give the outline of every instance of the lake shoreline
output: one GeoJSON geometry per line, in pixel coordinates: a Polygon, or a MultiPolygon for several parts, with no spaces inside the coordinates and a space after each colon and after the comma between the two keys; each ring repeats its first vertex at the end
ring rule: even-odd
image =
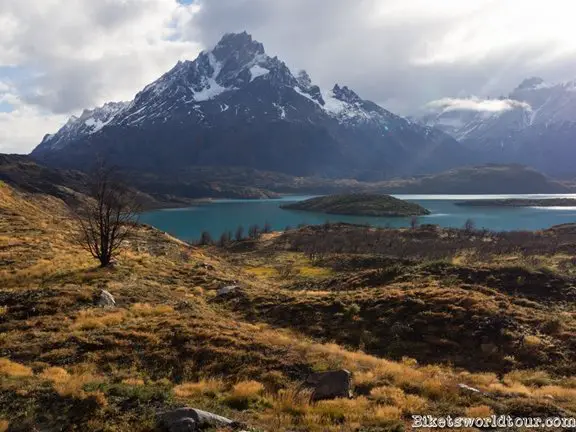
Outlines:
{"type": "MultiPolygon", "coordinates": [[[[302,196],[286,195],[280,199],[258,200],[227,200],[217,199],[205,200],[192,207],[167,208],[143,212],[140,216],[140,222],[154,226],[183,240],[192,242],[198,240],[203,232],[209,232],[213,238],[219,238],[224,231],[235,231],[242,225],[246,234],[251,226],[257,225],[263,227],[268,223],[274,231],[282,231],[289,226],[294,228],[300,225],[321,225],[327,221],[395,228],[410,227],[412,217],[389,218],[381,217],[332,215],[312,212],[292,211],[281,210],[280,205],[304,200],[314,196],[302,196]]],[[[478,229],[485,228],[494,231],[532,231],[546,229],[552,226],[576,222],[576,210],[568,208],[495,207],[465,207],[456,205],[456,202],[473,199],[510,199],[576,198],[574,194],[542,195],[474,195],[397,195],[398,198],[419,204],[431,211],[431,215],[417,217],[417,224],[432,224],[446,227],[461,228],[470,218],[478,229]]]]}
{"type": "Polygon", "coordinates": [[[540,207],[544,208],[549,207],[576,207],[576,199],[566,198],[549,198],[545,199],[507,199],[487,200],[481,199],[454,203],[458,206],[467,207],[518,207],[516,208],[525,207],[540,207]]]}

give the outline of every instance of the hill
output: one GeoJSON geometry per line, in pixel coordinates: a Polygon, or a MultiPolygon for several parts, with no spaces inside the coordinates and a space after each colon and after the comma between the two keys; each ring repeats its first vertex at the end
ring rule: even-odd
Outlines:
{"type": "Polygon", "coordinates": [[[575,372],[574,263],[568,254],[576,243],[573,224],[535,233],[486,233],[423,227],[411,230],[392,230],[340,225],[309,227],[228,244],[226,248],[192,246],[143,225],[126,241],[115,267],[101,270],[73,239],[76,229],[62,200],[51,195],[24,193],[2,183],[0,190],[0,425],[6,430],[126,430],[141,432],[155,430],[157,413],[183,406],[198,407],[248,424],[247,430],[333,432],[409,430],[413,414],[487,416],[493,413],[515,416],[574,416],[576,412],[575,372]],[[345,368],[353,373],[354,398],[314,402],[296,390],[310,372],[345,368]],[[95,302],[104,288],[116,298],[116,307],[100,308],[95,302]],[[217,295],[220,287],[238,286],[227,295],[217,295]]]}
{"type": "Polygon", "coordinates": [[[488,164],[488,165],[464,167],[454,169],[438,174],[409,179],[402,179],[380,183],[381,191],[386,193],[425,194],[527,194],[550,193],[568,193],[573,190],[568,186],[553,180],[532,168],[520,165],[508,165],[488,164]]]}
{"type": "MultiPolygon", "coordinates": [[[[196,199],[203,198],[235,198],[250,199],[276,197],[275,193],[254,187],[231,184],[221,180],[212,179],[208,181],[197,180],[188,182],[182,179],[171,182],[162,181],[151,174],[143,175],[139,173],[123,172],[119,171],[120,178],[131,186],[143,208],[147,209],[188,206],[194,204],[196,199]]],[[[0,154],[0,179],[18,189],[30,193],[43,193],[57,197],[74,206],[79,198],[89,193],[89,177],[85,172],[48,167],[37,162],[29,156],[0,154]]]]}
{"type": "Polygon", "coordinates": [[[417,204],[411,203],[386,195],[355,194],[335,195],[314,198],[286,205],[280,207],[289,210],[297,210],[317,212],[331,214],[367,216],[400,217],[407,216],[414,216],[431,214],[428,210],[417,204]]]}
{"type": "Polygon", "coordinates": [[[52,166],[82,168],[91,163],[98,154],[106,154],[112,163],[133,171],[150,172],[163,176],[195,166],[240,167],[279,172],[296,176],[352,177],[373,180],[392,176],[434,171],[459,165],[468,160],[468,151],[448,135],[436,129],[411,122],[386,110],[373,102],[363,99],[348,87],[336,85],[330,90],[320,89],[305,72],[293,73],[282,60],[267,55],[263,46],[246,33],[226,34],[213,49],[201,53],[195,60],[180,62],[156,81],[147,86],[128,103],[110,103],[73,118],[55,134],[47,135],[31,154],[35,159],[52,166]]]}

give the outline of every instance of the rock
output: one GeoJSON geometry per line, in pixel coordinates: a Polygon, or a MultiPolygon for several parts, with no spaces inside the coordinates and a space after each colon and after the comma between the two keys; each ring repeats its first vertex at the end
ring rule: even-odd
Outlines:
{"type": "Polygon", "coordinates": [[[177,421],[169,426],[168,431],[171,432],[191,432],[199,430],[198,426],[196,422],[190,418],[185,418],[177,421]]]}
{"type": "Polygon", "coordinates": [[[217,296],[224,296],[234,292],[239,289],[240,289],[240,287],[235,285],[230,285],[232,286],[227,286],[219,289],[217,292],[217,296]]]}
{"type": "Polygon", "coordinates": [[[114,307],[116,306],[116,302],[114,296],[109,292],[105,290],[102,290],[97,300],[97,305],[101,307],[114,307]]]}
{"type": "Polygon", "coordinates": [[[194,408],[184,407],[172,411],[166,412],[161,416],[159,423],[160,431],[165,432],[182,432],[199,431],[208,428],[214,428],[225,427],[238,428],[243,427],[239,423],[224,417],[194,408]]]}
{"type": "Polygon", "coordinates": [[[351,373],[348,371],[343,369],[341,370],[330,371],[310,374],[302,385],[305,387],[312,388],[313,392],[311,396],[311,400],[314,401],[339,398],[352,398],[352,384],[351,373]]]}
{"type": "Polygon", "coordinates": [[[481,391],[477,389],[472,387],[465,384],[458,384],[458,386],[460,389],[474,393],[482,393],[481,391]]]}

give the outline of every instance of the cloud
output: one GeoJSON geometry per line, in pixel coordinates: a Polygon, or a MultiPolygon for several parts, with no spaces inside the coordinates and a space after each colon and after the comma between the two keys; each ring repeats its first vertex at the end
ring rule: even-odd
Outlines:
{"type": "Polygon", "coordinates": [[[229,30],[246,29],[264,43],[268,51],[277,54],[291,65],[308,70],[313,80],[326,87],[337,82],[351,86],[361,95],[400,113],[409,114],[430,100],[474,94],[482,97],[506,95],[528,76],[542,76],[551,82],[575,78],[573,65],[576,58],[576,41],[574,37],[572,17],[576,11],[576,5],[560,0],[434,0],[315,0],[199,0],[200,11],[192,17],[184,37],[200,41],[205,45],[213,44],[222,33],[229,30]]]}
{"type": "MultiPolygon", "coordinates": [[[[306,69],[314,81],[324,87],[331,87],[336,82],[350,86],[361,95],[401,114],[410,114],[431,100],[446,98],[460,99],[472,93],[482,99],[506,95],[527,76],[542,76],[548,81],[561,81],[573,78],[576,49],[572,18],[576,12],[576,5],[564,0],[285,0],[198,0],[183,2],[170,0],[0,0],[0,81],[4,80],[3,67],[10,66],[21,73],[12,78],[13,92],[20,102],[19,113],[30,112],[31,124],[40,125],[44,115],[57,119],[112,100],[126,100],[182,59],[193,59],[201,49],[212,46],[225,32],[247,30],[263,43],[270,54],[277,55],[295,69],[306,69]]],[[[47,129],[28,142],[18,140],[21,152],[31,151],[44,134],[55,130],[47,129]]],[[[14,144],[2,137],[0,151],[14,144]]],[[[21,127],[26,120],[18,120],[21,127]]]]}
{"type": "Polygon", "coordinates": [[[198,6],[181,4],[173,0],[0,0],[0,81],[5,81],[9,70],[12,95],[19,101],[12,112],[1,115],[4,129],[0,136],[0,152],[11,151],[28,152],[39,143],[45,133],[55,132],[69,115],[111,100],[130,100],[134,94],[174,65],[179,59],[192,58],[200,51],[200,45],[192,40],[183,40],[177,36],[179,23],[187,22],[198,6]]]}
{"type": "Polygon", "coordinates": [[[444,98],[430,102],[426,106],[427,108],[433,110],[440,110],[444,112],[457,111],[468,111],[494,113],[509,111],[516,109],[522,109],[531,110],[531,107],[528,103],[510,99],[482,99],[475,97],[463,99],[453,98],[444,98]]]}
{"type": "Polygon", "coordinates": [[[0,107],[5,105],[10,107],[9,111],[0,110],[0,152],[5,153],[22,153],[22,150],[29,148],[31,143],[39,143],[39,141],[49,130],[54,130],[62,125],[66,120],[66,115],[55,115],[44,111],[34,106],[27,105],[14,93],[15,89],[8,83],[0,81],[0,107]]]}

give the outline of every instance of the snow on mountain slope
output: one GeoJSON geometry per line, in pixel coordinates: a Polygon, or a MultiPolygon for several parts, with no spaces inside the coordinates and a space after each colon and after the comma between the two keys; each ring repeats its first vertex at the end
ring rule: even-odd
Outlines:
{"type": "Polygon", "coordinates": [[[117,142],[113,152],[119,157],[131,157],[130,163],[150,166],[159,159],[152,153],[163,153],[169,147],[173,148],[172,155],[164,154],[165,164],[234,164],[304,173],[321,166],[320,172],[337,171],[336,167],[376,170],[389,169],[414,169],[408,158],[420,152],[426,156],[418,158],[418,166],[424,166],[427,160],[443,150],[442,142],[451,148],[451,153],[458,153],[457,143],[442,132],[410,122],[359,96],[348,87],[336,85],[330,90],[321,90],[304,70],[293,74],[284,61],[266,54],[263,45],[245,33],[226,34],[212,50],[201,52],[194,61],[180,61],[169,71],[140,91],[130,103],[108,104],[101,108],[86,112],[79,118],[73,118],[55,136],[47,136],[32,154],[41,159],[70,162],[74,167],[75,159],[89,159],[90,143],[98,143],[94,148],[103,149],[117,142]],[[309,154],[308,166],[297,167],[297,158],[309,154]],[[252,151],[259,153],[258,158],[247,155],[252,151]]]}
{"type": "Polygon", "coordinates": [[[84,110],[80,117],[72,116],[68,121],[57,133],[50,135],[46,135],[43,141],[50,149],[61,149],[71,142],[83,136],[90,135],[98,132],[108,124],[113,121],[117,115],[130,105],[126,102],[111,102],[90,110],[84,110]]]}
{"type": "Polygon", "coordinates": [[[480,100],[476,98],[462,99],[445,99],[428,104],[430,112],[420,120],[425,124],[440,128],[454,137],[467,147],[484,153],[484,161],[497,162],[515,162],[526,163],[549,173],[575,171],[566,158],[576,154],[576,134],[576,81],[554,84],[547,83],[540,78],[535,77],[524,80],[507,98],[480,100]]]}

